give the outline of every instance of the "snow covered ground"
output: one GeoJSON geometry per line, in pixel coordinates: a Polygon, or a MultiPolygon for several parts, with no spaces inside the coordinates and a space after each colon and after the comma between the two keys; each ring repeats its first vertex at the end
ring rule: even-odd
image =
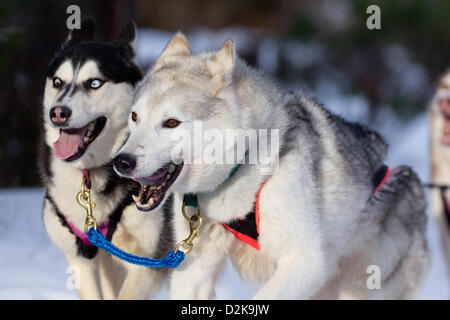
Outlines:
{"type": "MultiPolygon", "coordinates": [[[[62,253],[49,239],[44,230],[41,219],[41,208],[43,196],[43,189],[14,189],[0,191],[0,299],[77,299],[77,293],[66,286],[68,280],[67,265],[62,253]]],[[[393,166],[403,163],[412,165],[424,181],[428,181],[428,140],[427,123],[425,115],[420,115],[407,123],[403,123],[397,120],[393,114],[386,111],[372,125],[382,132],[391,145],[388,163],[393,166]]],[[[434,220],[430,218],[428,226],[428,235],[433,257],[433,264],[428,278],[419,298],[424,299],[450,299],[449,279],[445,269],[445,265],[438,232],[438,228],[434,220]]],[[[243,281],[228,262],[224,273],[220,278],[217,287],[217,299],[249,299],[259,286],[251,285],[243,281]]],[[[328,105],[332,109],[342,109],[334,104],[331,98],[328,105]]],[[[167,298],[164,290],[157,297],[161,299],[167,298]]],[[[350,119],[352,114],[342,114],[350,119]]],[[[364,115],[358,117],[364,122],[364,115]]]]}

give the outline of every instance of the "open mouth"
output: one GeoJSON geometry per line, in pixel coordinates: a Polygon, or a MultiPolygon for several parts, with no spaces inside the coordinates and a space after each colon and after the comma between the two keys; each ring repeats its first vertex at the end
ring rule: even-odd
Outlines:
{"type": "Polygon", "coordinates": [[[170,162],[159,169],[149,177],[134,179],[142,185],[137,196],[132,195],[137,207],[139,211],[149,211],[154,209],[161,203],[170,187],[171,187],[178,177],[183,167],[183,163],[177,165],[172,162],[170,162]]]}
{"type": "Polygon", "coordinates": [[[106,124],[106,117],[100,117],[95,120],[90,122],[82,128],[60,129],[60,136],[57,141],[53,143],[53,152],[55,156],[68,162],[73,161],[81,157],[85,152],[90,144],[99,136],[106,124]]]}

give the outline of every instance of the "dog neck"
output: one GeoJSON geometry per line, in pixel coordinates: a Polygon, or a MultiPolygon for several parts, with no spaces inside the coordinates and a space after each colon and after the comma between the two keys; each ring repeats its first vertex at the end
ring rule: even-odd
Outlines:
{"type": "Polygon", "coordinates": [[[210,192],[206,192],[198,194],[198,201],[203,215],[222,223],[227,223],[238,218],[244,218],[253,209],[256,195],[262,183],[268,179],[268,176],[261,175],[260,170],[261,168],[257,165],[248,165],[242,164],[235,173],[215,190],[210,192]]]}
{"type": "MultiPolygon", "coordinates": [[[[47,190],[60,210],[80,231],[84,225],[84,221],[86,217],[85,212],[82,208],[77,205],[76,196],[81,189],[83,174],[79,169],[58,159],[54,159],[51,164],[52,177],[47,186],[47,190]]],[[[106,221],[111,212],[128,192],[128,185],[114,174],[111,164],[108,164],[101,167],[89,169],[89,173],[91,182],[91,197],[96,204],[95,215],[99,223],[106,221]]]]}
{"type": "Polygon", "coordinates": [[[233,71],[232,90],[235,93],[239,111],[238,112],[242,115],[241,120],[242,128],[255,128],[274,129],[283,130],[288,122],[288,115],[285,108],[285,92],[273,81],[268,81],[268,76],[261,72],[248,66],[245,62],[238,58],[233,71]]]}
{"type": "MultiPolygon", "coordinates": [[[[266,128],[268,132],[273,129],[278,130],[279,140],[279,146],[283,148],[285,135],[289,122],[289,116],[285,107],[286,103],[285,94],[274,82],[268,81],[266,76],[260,72],[249,67],[243,62],[237,59],[233,74],[233,81],[229,91],[224,93],[230,99],[231,94],[237,96],[233,99],[237,102],[243,128],[266,128]]],[[[213,190],[199,193],[198,198],[199,204],[204,215],[220,222],[226,223],[237,218],[243,218],[253,210],[256,196],[261,186],[277,168],[268,169],[258,160],[257,164],[249,164],[249,157],[247,153],[245,164],[241,165],[234,175],[226,180],[213,190]]],[[[259,137],[257,144],[261,143],[259,137]]]]}

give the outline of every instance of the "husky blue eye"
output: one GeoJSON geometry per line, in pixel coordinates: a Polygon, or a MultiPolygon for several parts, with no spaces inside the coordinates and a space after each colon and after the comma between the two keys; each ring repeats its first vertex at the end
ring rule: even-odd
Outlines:
{"type": "Polygon", "coordinates": [[[93,79],[88,81],[88,87],[92,89],[96,89],[100,88],[103,84],[104,82],[102,80],[98,79],[93,79]]]}
{"type": "Polygon", "coordinates": [[[54,77],[53,80],[53,87],[55,88],[59,88],[63,85],[63,81],[59,78],[58,77],[54,77]]]}

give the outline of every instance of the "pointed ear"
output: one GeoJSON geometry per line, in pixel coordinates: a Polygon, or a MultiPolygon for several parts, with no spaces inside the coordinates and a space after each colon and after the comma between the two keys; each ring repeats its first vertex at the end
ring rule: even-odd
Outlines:
{"type": "Polygon", "coordinates": [[[217,53],[207,60],[207,67],[213,78],[227,85],[231,80],[232,73],[236,56],[234,42],[229,38],[223,45],[221,49],[217,53]]]}
{"type": "Polygon", "coordinates": [[[177,32],[172,38],[166,46],[161,55],[160,58],[164,58],[170,56],[187,56],[191,55],[191,51],[188,40],[187,39],[181,32],[177,32]]]}
{"type": "Polygon", "coordinates": [[[69,34],[64,43],[64,47],[65,46],[73,44],[84,41],[93,41],[95,37],[95,21],[94,19],[89,17],[90,18],[85,18],[81,23],[81,28],[79,29],[75,29],[71,30],[69,34]]]}
{"type": "Polygon", "coordinates": [[[117,47],[118,47],[121,54],[125,57],[129,59],[133,59],[135,55],[136,41],[136,26],[133,20],[131,18],[122,28],[121,33],[113,43],[117,47]]]}
{"type": "Polygon", "coordinates": [[[162,53],[157,60],[152,70],[157,70],[165,64],[169,62],[174,58],[179,57],[185,57],[191,55],[191,51],[188,40],[182,33],[178,31],[172,38],[168,43],[162,53]]]}

